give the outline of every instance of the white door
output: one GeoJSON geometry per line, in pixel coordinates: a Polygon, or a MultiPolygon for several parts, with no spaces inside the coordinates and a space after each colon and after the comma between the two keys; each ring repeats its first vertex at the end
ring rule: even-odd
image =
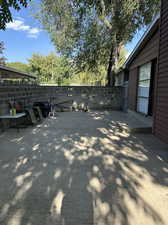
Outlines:
{"type": "Polygon", "coordinates": [[[138,88],[137,105],[137,111],[146,115],[148,114],[149,102],[150,89],[151,73],[151,68],[152,64],[151,62],[144,65],[139,68],[139,73],[138,88]]]}

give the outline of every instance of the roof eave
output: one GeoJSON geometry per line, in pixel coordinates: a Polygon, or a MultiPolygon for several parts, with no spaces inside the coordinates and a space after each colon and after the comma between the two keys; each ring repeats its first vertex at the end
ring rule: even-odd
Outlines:
{"type": "Polygon", "coordinates": [[[6,71],[11,72],[17,74],[18,74],[18,76],[29,78],[34,79],[38,78],[37,77],[33,75],[20,71],[13,68],[8,67],[0,65],[0,69],[6,71]]]}
{"type": "Polygon", "coordinates": [[[149,37],[152,29],[153,28],[155,28],[155,25],[156,27],[160,19],[160,12],[155,18],[148,28],[147,30],[141,38],[140,40],[130,55],[126,61],[123,66],[123,69],[128,69],[129,66],[134,59],[141,49],[143,42],[147,39],[148,42],[148,35],[149,37]]]}

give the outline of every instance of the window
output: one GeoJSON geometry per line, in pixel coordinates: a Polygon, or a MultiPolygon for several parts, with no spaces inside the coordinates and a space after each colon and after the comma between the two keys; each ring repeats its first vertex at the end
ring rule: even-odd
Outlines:
{"type": "Polygon", "coordinates": [[[149,98],[150,93],[150,89],[151,71],[151,63],[147,63],[139,68],[139,74],[138,89],[137,106],[137,111],[142,113],[146,115],[148,114],[149,98]]]}

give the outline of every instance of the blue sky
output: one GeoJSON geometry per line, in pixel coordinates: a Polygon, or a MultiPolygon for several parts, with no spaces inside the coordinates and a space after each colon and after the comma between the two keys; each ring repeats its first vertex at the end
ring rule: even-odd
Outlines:
{"type": "Polygon", "coordinates": [[[53,45],[50,40],[49,36],[46,32],[41,30],[40,27],[37,22],[33,17],[31,14],[31,10],[23,8],[19,11],[12,10],[13,22],[8,24],[7,25],[7,29],[4,31],[0,31],[0,41],[3,41],[5,44],[5,49],[4,54],[7,59],[8,62],[12,62],[17,61],[24,62],[26,63],[28,58],[30,58],[33,53],[40,53],[44,55],[46,55],[50,52],[54,52],[55,50],[54,46],[53,45]]]}
{"type": "MultiPolygon", "coordinates": [[[[3,41],[5,44],[5,50],[4,54],[7,59],[7,62],[13,62],[18,61],[26,63],[28,58],[30,58],[33,53],[39,53],[45,55],[46,55],[50,52],[55,52],[55,48],[53,44],[51,42],[48,33],[43,30],[41,30],[39,25],[36,20],[35,20],[31,14],[31,10],[29,8],[25,9],[23,8],[18,12],[12,9],[13,20],[14,21],[8,24],[7,25],[7,29],[4,31],[0,31],[0,41],[3,41]]],[[[129,43],[126,46],[129,54],[133,49],[142,35],[144,31],[145,30],[142,30],[136,34],[134,39],[129,43]]]]}

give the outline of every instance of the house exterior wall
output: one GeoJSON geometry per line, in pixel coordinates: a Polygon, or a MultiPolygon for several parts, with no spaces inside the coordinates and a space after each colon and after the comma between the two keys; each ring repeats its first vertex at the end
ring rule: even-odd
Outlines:
{"type": "Polygon", "coordinates": [[[158,70],[156,84],[156,97],[155,108],[154,127],[154,134],[159,137],[163,140],[168,143],[168,1],[166,0],[162,0],[161,16],[160,33],[159,55],[158,62],[158,70]]]}
{"type": "Polygon", "coordinates": [[[130,69],[132,69],[142,65],[152,60],[153,59],[158,57],[159,41],[159,28],[152,37],[144,47],[139,54],[134,60],[131,64],[130,67],[130,69]]]}
{"type": "Polygon", "coordinates": [[[140,52],[135,58],[129,67],[129,92],[128,101],[128,108],[131,110],[136,111],[137,105],[137,87],[139,72],[139,66],[141,66],[144,64],[149,62],[158,57],[159,45],[159,27],[158,29],[153,35],[140,52]]]}
{"type": "Polygon", "coordinates": [[[137,90],[136,86],[137,88],[138,74],[138,68],[134,67],[136,68],[130,70],[129,73],[129,81],[128,96],[128,108],[131,110],[136,111],[136,104],[137,94],[137,90]]]}

